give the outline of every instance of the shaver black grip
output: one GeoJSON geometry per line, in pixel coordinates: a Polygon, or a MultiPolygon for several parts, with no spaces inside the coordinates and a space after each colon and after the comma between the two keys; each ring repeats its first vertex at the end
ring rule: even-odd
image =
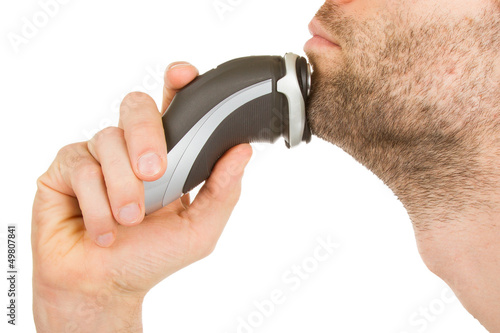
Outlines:
{"type": "Polygon", "coordinates": [[[217,160],[229,149],[237,144],[255,142],[266,142],[273,143],[281,136],[282,128],[282,113],[276,104],[286,103],[286,100],[280,95],[274,94],[270,94],[251,101],[238,109],[229,116],[218,126],[204,146],[194,163],[183,189],[183,193],[186,193],[208,178],[217,160]],[[269,112],[262,112],[262,110],[269,110],[269,112]]]}
{"type": "Polygon", "coordinates": [[[260,56],[236,59],[225,63],[210,71],[198,77],[187,86],[177,93],[162,119],[166,138],[168,152],[172,150],[193,126],[222,101],[236,93],[250,86],[268,80],[272,80],[272,93],[260,97],[252,100],[235,110],[218,125],[203,146],[193,165],[183,188],[183,193],[186,193],[208,178],[217,160],[230,148],[240,143],[259,142],[275,142],[286,130],[284,126],[288,118],[288,101],[284,95],[276,91],[276,82],[286,74],[286,68],[282,57],[276,56],[260,56]]]}

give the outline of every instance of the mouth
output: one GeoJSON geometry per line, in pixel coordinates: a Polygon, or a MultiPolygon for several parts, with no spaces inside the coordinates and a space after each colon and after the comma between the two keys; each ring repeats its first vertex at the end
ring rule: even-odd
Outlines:
{"type": "Polygon", "coordinates": [[[331,36],[327,32],[321,25],[319,21],[315,18],[313,18],[308,27],[311,35],[314,36],[309,40],[308,40],[304,46],[304,51],[307,52],[314,49],[323,48],[334,48],[341,49],[339,43],[331,36]]]}

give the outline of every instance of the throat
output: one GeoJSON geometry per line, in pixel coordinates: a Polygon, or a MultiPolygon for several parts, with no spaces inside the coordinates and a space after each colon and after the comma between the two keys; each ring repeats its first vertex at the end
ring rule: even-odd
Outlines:
{"type": "Polygon", "coordinates": [[[442,221],[459,220],[468,215],[473,215],[491,208],[493,200],[500,196],[497,186],[500,180],[500,176],[496,166],[500,161],[496,161],[496,155],[488,156],[482,155],[480,146],[455,140],[444,142],[429,139],[416,142],[399,142],[379,140],[367,140],[362,144],[358,143],[343,148],[365,166],[377,175],[395,194],[404,205],[416,229],[427,230],[429,222],[438,220],[442,221]]]}

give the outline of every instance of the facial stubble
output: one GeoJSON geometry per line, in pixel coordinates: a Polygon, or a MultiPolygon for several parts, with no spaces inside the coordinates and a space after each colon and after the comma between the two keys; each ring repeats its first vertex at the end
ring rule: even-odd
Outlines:
{"type": "Polygon", "coordinates": [[[499,136],[498,109],[498,85],[491,85],[491,77],[500,46],[498,34],[500,25],[498,15],[487,13],[465,20],[458,21],[430,16],[417,18],[404,12],[403,6],[394,14],[382,14],[370,20],[356,21],[348,17],[336,6],[326,2],[316,16],[320,23],[338,39],[342,49],[328,53],[308,52],[314,70],[312,91],[308,104],[308,120],[314,134],[340,147],[381,178],[403,202],[413,221],[420,221],[417,228],[426,229],[427,213],[443,207],[452,212],[465,205],[480,207],[488,194],[479,195],[477,189],[494,191],[495,185],[491,181],[495,167],[490,170],[481,163],[485,143],[499,136]]]}

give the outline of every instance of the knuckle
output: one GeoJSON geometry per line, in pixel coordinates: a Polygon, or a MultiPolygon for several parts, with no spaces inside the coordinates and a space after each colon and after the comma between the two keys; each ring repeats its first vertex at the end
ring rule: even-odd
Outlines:
{"type": "Polygon", "coordinates": [[[137,183],[139,181],[136,179],[123,179],[118,182],[114,181],[106,184],[108,187],[110,203],[112,207],[118,209],[127,204],[131,202],[141,202],[140,188],[137,183]]]}
{"type": "Polygon", "coordinates": [[[36,179],[36,185],[38,190],[45,187],[44,184],[46,183],[47,173],[45,172],[36,179]]]}
{"type": "Polygon", "coordinates": [[[51,181],[51,176],[49,175],[49,171],[46,171],[36,179],[36,184],[37,190],[38,192],[42,191],[47,188],[51,181]]]}
{"type": "Polygon", "coordinates": [[[66,160],[68,157],[76,155],[80,155],[78,154],[77,153],[77,144],[73,144],[70,144],[63,147],[59,150],[56,159],[59,160],[66,160]]]}
{"type": "Polygon", "coordinates": [[[96,163],[89,159],[83,160],[74,168],[73,178],[76,183],[86,183],[102,179],[103,176],[101,167],[96,163]]]}
{"type": "Polygon", "coordinates": [[[123,135],[123,131],[119,128],[111,126],[104,129],[95,134],[93,141],[94,141],[95,145],[101,145],[105,142],[114,137],[122,137],[123,135]]]}
{"type": "Polygon", "coordinates": [[[211,182],[207,182],[205,185],[205,191],[208,198],[212,201],[220,202],[220,198],[221,188],[216,180],[212,180],[211,182]]]}
{"type": "Polygon", "coordinates": [[[75,143],[64,146],[60,149],[56,157],[56,163],[59,165],[63,165],[70,169],[71,169],[80,164],[82,160],[84,160],[87,158],[84,152],[83,143],[75,143]]]}

